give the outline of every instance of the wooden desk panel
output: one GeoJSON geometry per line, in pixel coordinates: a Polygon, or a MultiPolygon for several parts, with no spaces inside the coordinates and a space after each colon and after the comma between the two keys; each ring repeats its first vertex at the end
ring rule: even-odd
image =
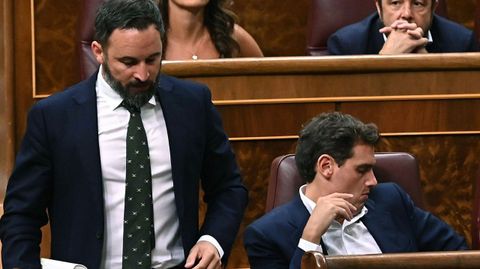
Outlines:
{"type": "Polygon", "coordinates": [[[480,99],[451,99],[449,100],[412,100],[365,102],[346,102],[341,104],[340,110],[346,113],[353,114],[365,121],[377,123],[382,133],[410,134],[421,133],[442,133],[451,132],[455,133],[476,132],[480,131],[480,99]]]}
{"type": "Polygon", "coordinates": [[[303,103],[285,104],[281,103],[279,104],[257,104],[219,105],[217,107],[224,120],[224,126],[230,138],[234,140],[243,139],[265,139],[269,137],[276,138],[284,138],[278,136],[296,136],[300,130],[301,126],[305,123],[304,119],[308,119],[322,112],[331,111],[335,110],[334,104],[330,103],[303,103]]]}

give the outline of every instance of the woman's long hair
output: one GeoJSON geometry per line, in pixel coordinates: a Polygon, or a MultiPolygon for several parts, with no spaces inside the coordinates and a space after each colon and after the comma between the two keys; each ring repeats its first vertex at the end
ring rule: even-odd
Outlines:
{"type": "MultiPolygon", "coordinates": [[[[236,18],[236,15],[230,10],[226,8],[226,4],[231,2],[231,0],[210,0],[204,10],[204,23],[221,58],[231,58],[239,52],[239,45],[233,38],[233,32],[236,18]]],[[[168,0],[161,0],[159,4],[166,30],[166,34],[163,41],[163,56],[165,54],[168,42],[169,17],[168,10],[168,0]]]]}

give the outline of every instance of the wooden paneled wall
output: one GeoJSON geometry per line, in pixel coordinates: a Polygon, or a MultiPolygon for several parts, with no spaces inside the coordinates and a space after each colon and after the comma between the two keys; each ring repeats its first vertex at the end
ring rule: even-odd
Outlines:
{"type": "Polygon", "coordinates": [[[428,209],[449,223],[470,242],[471,217],[473,198],[472,190],[476,172],[480,164],[477,157],[480,147],[480,53],[465,54],[449,54],[414,56],[408,55],[381,57],[377,56],[339,57],[294,57],[255,59],[213,60],[194,63],[188,62],[165,62],[162,69],[166,73],[203,82],[210,86],[214,101],[223,118],[225,128],[230,137],[247,186],[250,191],[250,203],[229,263],[232,268],[248,266],[241,237],[245,226],[264,214],[270,163],[276,156],[294,152],[297,135],[303,123],[320,112],[336,110],[351,114],[366,122],[375,122],[384,136],[376,151],[403,151],[412,153],[419,161],[423,192],[428,209]]]}
{"type": "Polygon", "coordinates": [[[3,179],[7,178],[13,162],[13,157],[14,147],[12,137],[14,136],[13,132],[14,128],[12,121],[13,121],[13,105],[11,104],[13,91],[13,43],[12,39],[13,31],[13,25],[12,0],[0,0],[0,193],[5,193],[5,185],[3,179]]]}

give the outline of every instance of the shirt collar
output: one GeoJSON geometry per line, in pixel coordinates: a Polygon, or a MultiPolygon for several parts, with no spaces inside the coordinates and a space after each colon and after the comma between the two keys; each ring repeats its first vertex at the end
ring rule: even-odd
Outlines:
{"type": "MultiPolygon", "coordinates": [[[[310,199],[305,195],[305,189],[307,185],[307,184],[303,185],[299,188],[299,194],[302,201],[304,205],[311,215],[316,205],[316,203],[310,199]]],[[[362,209],[362,210],[350,220],[345,220],[343,225],[347,225],[351,223],[354,223],[368,213],[368,209],[364,205],[362,209]]]]}
{"type": "MultiPolygon", "coordinates": [[[[104,98],[106,101],[108,106],[112,111],[118,108],[121,104],[123,100],[121,96],[111,87],[105,79],[103,75],[103,65],[100,65],[99,71],[97,75],[96,90],[97,96],[104,98]]],[[[153,107],[157,105],[156,101],[155,96],[154,94],[149,100],[147,103],[148,105],[153,107]]]]}

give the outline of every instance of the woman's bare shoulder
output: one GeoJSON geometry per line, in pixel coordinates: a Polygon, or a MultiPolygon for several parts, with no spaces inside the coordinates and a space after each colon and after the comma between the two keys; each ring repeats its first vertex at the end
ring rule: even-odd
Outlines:
{"type": "Polygon", "coordinates": [[[240,49],[238,57],[263,57],[263,54],[259,46],[253,37],[243,28],[239,25],[235,24],[233,33],[233,37],[237,42],[239,45],[240,49]]]}

